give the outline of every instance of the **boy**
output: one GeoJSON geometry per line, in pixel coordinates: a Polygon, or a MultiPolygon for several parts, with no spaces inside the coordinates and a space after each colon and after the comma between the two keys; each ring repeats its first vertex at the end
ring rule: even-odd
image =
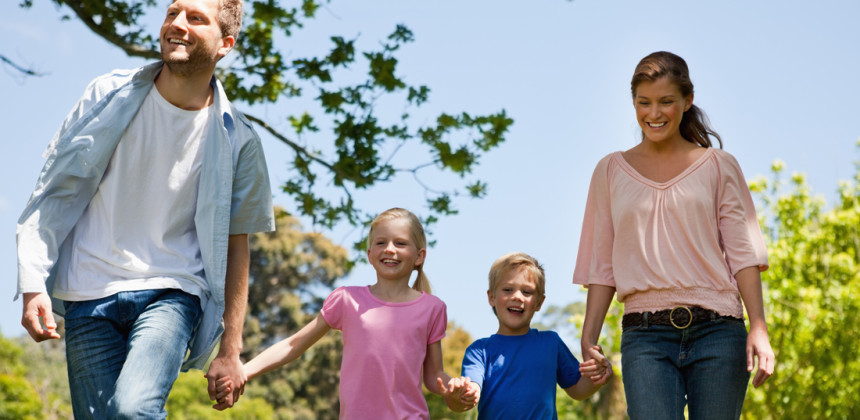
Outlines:
{"type": "Polygon", "coordinates": [[[530,329],[530,321],[544,301],[545,279],[543,268],[535,259],[523,253],[516,252],[504,255],[493,263],[489,275],[488,300],[499,321],[497,334],[476,341],[469,346],[463,359],[462,376],[470,378],[473,386],[480,387],[478,419],[557,419],[556,402],[556,383],[574,399],[583,400],[598,390],[612,375],[612,368],[598,345],[591,349],[593,360],[580,364],[555,332],[530,329]]]}

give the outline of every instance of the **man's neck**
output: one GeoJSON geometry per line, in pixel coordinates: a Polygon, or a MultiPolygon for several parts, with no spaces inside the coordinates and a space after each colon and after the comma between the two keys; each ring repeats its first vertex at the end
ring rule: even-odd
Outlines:
{"type": "Polygon", "coordinates": [[[167,65],[163,65],[162,70],[155,80],[155,86],[160,94],[169,102],[179,108],[187,110],[200,110],[206,108],[214,103],[214,91],[210,84],[213,72],[200,72],[188,77],[182,77],[171,72],[167,65]]]}

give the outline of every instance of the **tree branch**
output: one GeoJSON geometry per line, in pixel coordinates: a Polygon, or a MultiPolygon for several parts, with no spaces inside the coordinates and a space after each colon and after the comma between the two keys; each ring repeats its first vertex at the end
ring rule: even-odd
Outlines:
{"type": "Polygon", "coordinates": [[[134,57],[141,57],[151,59],[161,59],[161,54],[159,52],[137,44],[129,43],[114,30],[110,28],[106,28],[96,23],[91,13],[84,6],[84,2],[76,1],[63,1],[62,3],[66,5],[73,10],[80,20],[96,34],[112,44],[120,48],[128,55],[134,57]]]}
{"type": "Polygon", "coordinates": [[[36,76],[38,77],[46,75],[44,73],[40,73],[30,69],[25,68],[15,63],[3,55],[0,55],[0,61],[4,62],[25,75],[30,76],[36,76]]]}

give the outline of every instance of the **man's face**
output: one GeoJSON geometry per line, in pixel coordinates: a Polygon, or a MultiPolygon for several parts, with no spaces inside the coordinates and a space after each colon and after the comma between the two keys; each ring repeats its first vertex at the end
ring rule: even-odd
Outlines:
{"type": "Polygon", "coordinates": [[[217,19],[219,8],[219,0],[177,0],[168,7],[167,13],[160,32],[160,42],[163,60],[167,65],[171,72],[181,76],[189,76],[201,71],[212,71],[219,58],[226,54],[235,42],[233,37],[222,35],[217,19]]]}

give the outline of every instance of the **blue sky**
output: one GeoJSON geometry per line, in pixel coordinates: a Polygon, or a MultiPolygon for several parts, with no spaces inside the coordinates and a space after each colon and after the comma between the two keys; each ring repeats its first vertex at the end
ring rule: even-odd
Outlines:
{"type": "MultiPolygon", "coordinates": [[[[768,174],[771,163],[778,158],[786,162],[788,171],[806,172],[814,191],[832,201],[838,180],[853,178],[860,134],[860,47],[860,3],[852,1],[650,1],[542,0],[418,1],[410,0],[355,2],[334,0],[290,42],[287,52],[294,57],[325,51],[329,36],[359,37],[359,47],[372,48],[401,22],[413,30],[416,40],[400,53],[400,73],[412,84],[427,84],[432,90],[427,115],[443,111],[487,113],[505,109],[515,122],[503,146],[485,156],[475,175],[490,185],[487,199],[458,201],[459,214],[432,227],[437,246],[429,251],[425,267],[436,293],[448,304],[448,316],[476,337],[492,334],[498,327],[485,298],[487,272],[494,259],[514,250],[528,252],[544,263],[547,275],[547,304],[562,305],[584,299],[584,293],[571,283],[584,203],[592,170],[602,155],[634,146],[640,140],[629,91],[629,79],[638,60],[654,50],[672,51],[687,59],[696,89],[695,103],[704,109],[724,141],[724,148],[737,157],[748,179],[768,174]]],[[[0,331],[7,336],[23,334],[20,300],[13,303],[16,279],[15,223],[31,192],[43,162],[41,152],[90,79],[114,68],[134,68],[145,61],[131,58],[92,34],[78,20],[60,21],[62,13],[49,0],[36,0],[33,9],[22,11],[14,0],[0,4],[1,54],[48,75],[24,79],[6,65],[0,75],[4,153],[0,173],[0,278],[0,300],[0,331]]],[[[373,213],[398,205],[422,212],[422,191],[406,180],[361,194],[362,206],[373,213]]],[[[289,179],[289,150],[273,139],[263,138],[273,184],[289,179]]],[[[282,104],[244,109],[268,118],[301,112],[301,104],[282,104]]],[[[370,284],[376,279],[370,266],[360,266],[342,285],[370,284]]],[[[332,232],[332,238],[348,247],[358,233],[332,232]]],[[[286,197],[275,192],[275,203],[290,205],[286,197]]],[[[444,188],[445,179],[429,179],[444,188]]]]}

